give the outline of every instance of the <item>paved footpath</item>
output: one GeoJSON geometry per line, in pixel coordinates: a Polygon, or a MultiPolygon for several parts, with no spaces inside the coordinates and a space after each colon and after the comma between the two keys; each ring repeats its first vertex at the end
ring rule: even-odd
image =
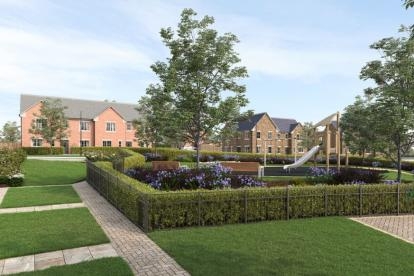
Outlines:
{"type": "Polygon", "coordinates": [[[63,209],[76,208],[85,207],[85,203],[69,203],[67,204],[56,204],[52,205],[36,206],[27,207],[9,208],[0,208],[0,214],[13,213],[31,212],[52,210],[63,209]]]}
{"type": "Polygon", "coordinates": [[[365,217],[356,217],[350,219],[353,220],[380,231],[410,243],[414,243],[414,215],[402,215],[398,216],[387,216],[365,217]]]}
{"type": "Polygon", "coordinates": [[[8,189],[8,187],[2,187],[4,188],[0,188],[0,205],[1,203],[2,202],[5,195],[8,189]]]}
{"type": "Polygon", "coordinates": [[[14,273],[27,272],[38,270],[42,270],[54,266],[68,265],[101,258],[118,256],[111,244],[102,244],[100,245],[92,246],[61,250],[25,256],[11,258],[0,260],[0,275],[5,275],[14,273]]]}
{"type": "Polygon", "coordinates": [[[168,275],[191,275],[182,268],[167,254],[157,245],[141,230],[131,222],[121,213],[96,192],[86,181],[73,185],[83,201],[112,242],[113,246],[119,255],[125,259],[130,265],[133,270],[135,275],[155,275],[159,276],[168,275]]]}

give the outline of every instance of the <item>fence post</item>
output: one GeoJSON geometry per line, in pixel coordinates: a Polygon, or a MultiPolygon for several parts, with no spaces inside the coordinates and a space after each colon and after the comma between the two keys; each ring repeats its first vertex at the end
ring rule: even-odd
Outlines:
{"type": "Polygon", "coordinates": [[[400,185],[401,184],[397,183],[397,215],[401,214],[400,213],[400,185]]]}
{"type": "Polygon", "coordinates": [[[197,209],[198,215],[198,226],[201,226],[201,192],[198,192],[198,211],[197,209]]]}
{"type": "Polygon", "coordinates": [[[327,189],[325,186],[324,193],[324,202],[325,212],[325,216],[327,216],[328,212],[328,198],[327,189]]]}
{"type": "Polygon", "coordinates": [[[363,201],[362,192],[362,186],[363,185],[359,184],[359,216],[362,216],[363,212],[362,211],[362,199],[363,201]]]}
{"type": "Polygon", "coordinates": [[[247,191],[245,188],[244,193],[244,221],[246,224],[248,220],[247,209],[248,202],[247,195],[247,191]]]}
{"type": "Polygon", "coordinates": [[[290,216],[289,211],[289,186],[287,186],[286,189],[286,218],[288,221],[290,216]]]}
{"type": "Polygon", "coordinates": [[[145,233],[147,233],[149,229],[149,220],[148,207],[149,201],[147,196],[143,197],[142,216],[143,214],[143,229],[145,233]]]}

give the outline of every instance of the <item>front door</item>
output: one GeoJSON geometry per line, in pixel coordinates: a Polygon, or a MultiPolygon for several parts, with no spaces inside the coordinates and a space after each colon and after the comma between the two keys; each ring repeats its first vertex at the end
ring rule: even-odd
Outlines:
{"type": "Polygon", "coordinates": [[[64,149],[64,154],[69,154],[69,141],[67,140],[61,140],[61,147],[65,148],[64,149]]]}

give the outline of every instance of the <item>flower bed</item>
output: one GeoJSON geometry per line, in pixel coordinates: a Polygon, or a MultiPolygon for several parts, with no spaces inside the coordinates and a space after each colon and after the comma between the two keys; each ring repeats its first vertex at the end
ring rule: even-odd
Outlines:
{"type": "Polygon", "coordinates": [[[158,190],[171,191],[177,190],[214,189],[250,187],[260,187],[265,186],[263,182],[249,176],[239,175],[232,175],[230,168],[223,167],[221,164],[217,163],[210,166],[198,169],[180,168],[176,170],[168,170],[154,171],[143,168],[138,168],[128,169],[125,173],[129,176],[140,181],[147,183],[152,187],[158,190]]]}
{"type": "Polygon", "coordinates": [[[382,183],[384,180],[384,175],[382,175],[388,171],[362,169],[348,168],[344,168],[339,171],[335,169],[331,169],[327,170],[325,168],[317,167],[310,167],[310,176],[308,177],[308,181],[313,184],[323,183],[326,184],[367,184],[382,183]]]}

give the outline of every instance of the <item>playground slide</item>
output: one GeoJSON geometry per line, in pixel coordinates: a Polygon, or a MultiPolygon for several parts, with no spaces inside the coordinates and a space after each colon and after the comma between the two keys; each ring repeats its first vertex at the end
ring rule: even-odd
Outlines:
{"type": "Polygon", "coordinates": [[[294,163],[292,164],[283,166],[283,168],[284,170],[292,168],[296,168],[301,166],[309,160],[312,156],[318,152],[321,146],[319,145],[315,146],[312,149],[307,152],[299,159],[294,163]]]}

